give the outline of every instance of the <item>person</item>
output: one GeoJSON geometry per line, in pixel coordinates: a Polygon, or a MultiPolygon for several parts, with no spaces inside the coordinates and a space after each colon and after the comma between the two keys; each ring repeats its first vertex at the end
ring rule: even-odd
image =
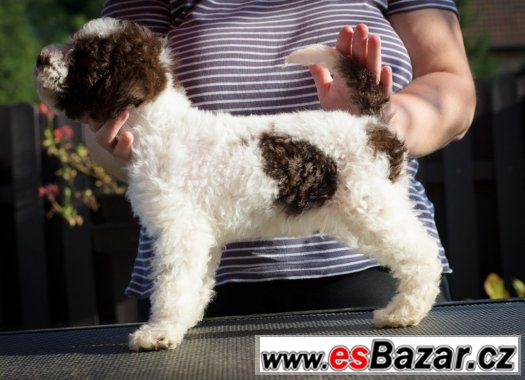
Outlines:
{"type": "MultiPolygon", "coordinates": [[[[388,0],[362,1],[258,0],[242,1],[220,0],[105,0],[103,16],[133,20],[147,26],[166,39],[178,60],[177,75],[193,104],[202,109],[227,111],[236,114],[261,114],[317,109],[354,111],[349,90],[342,79],[316,64],[308,70],[297,66],[283,66],[283,60],[292,50],[313,43],[335,44],[338,50],[362,61],[373,74],[385,93],[391,95],[392,129],[403,139],[411,157],[407,170],[410,177],[410,195],[422,223],[439,244],[444,276],[451,271],[435,226],[433,208],[422,186],[415,178],[418,166],[416,158],[430,153],[463,136],[472,122],[475,105],[474,86],[464,48],[455,5],[452,0],[388,0]]],[[[331,239],[315,233],[308,237],[279,237],[269,240],[249,242],[233,242],[225,247],[216,279],[216,296],[207,309],[206,316],[226,315],[384,305],[395,292],[395,280],[377,263],[331,239]]],[[[114,175],[125,180],[124,164],[130,159],[134,136],[129,132],[119,132],[129,113],[124,112],[115,120],[105,123],[100,129],[86,128],[85,138],[93,158],[114,175]]],[[[147,300],[152,288],[148,262],[153,255],[153,239],[141,231],[139,248],[127,295],[147,300]]],[[[445,277],[439,301],[450,299],[445,277]]]]}

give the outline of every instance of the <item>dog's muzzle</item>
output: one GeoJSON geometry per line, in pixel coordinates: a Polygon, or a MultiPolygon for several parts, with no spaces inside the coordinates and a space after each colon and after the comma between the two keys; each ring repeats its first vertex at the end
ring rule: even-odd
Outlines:
{"type": "Polygon", "coordinates": [[[65,44],[63,45],[49,45],[43,49],[37,58],[34,73],[38,88],[42,88],[50,92],[58,93],[62,91],[62,87],[66,79],[68,72],[68,57],[73,46],[69,44],[65,44]]]}

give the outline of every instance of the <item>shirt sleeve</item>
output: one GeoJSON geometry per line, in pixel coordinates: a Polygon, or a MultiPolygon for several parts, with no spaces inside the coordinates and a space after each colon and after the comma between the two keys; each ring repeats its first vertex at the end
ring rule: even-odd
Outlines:
{"type": "Polygon", "coordinates": [[[103,5],[102,16],[134,21],[147,27],[157,34],[166,35],[169,29],[171,21],[170,8],[170,4],[169,0],[109,0],[105,0],[103,5]]]}
{"type": "Polygon", "coordinates": [[[388,16],[399,13],[431,8],[452,11],[459,17],[459,12],[457,8],[456,4],[454,0],[388,0],[388,8],[386,14],[388,16]]]}

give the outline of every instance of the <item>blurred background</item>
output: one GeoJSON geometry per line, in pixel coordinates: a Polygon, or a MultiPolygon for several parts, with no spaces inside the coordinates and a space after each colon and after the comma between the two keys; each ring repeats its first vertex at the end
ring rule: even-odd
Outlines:
{"type": "MultiPolygon", "coordinates": [[[[110,177],[90,159],[82,142],[80,126],[56,115],[39,102],[34,90],[32,72],[36,57],[43,46],[64,41],[87,20],[98,17],[104,0],[0,0],[0,214],[0,330],[5,330],[131,322],[136,320],[136,301],[125,297],[123,293],[129,279],[138,241],[138,227],[123,196],[125,187],[110,177]]],[[[476,79],[478,106],[473,127],[463,140],[421,160],[419,176],[435,206],[437,225],[454,272],[449,278],[454,300],[525,296],[525,262],[525,245],[523,216],[525,212],[525,22],[525,0],[462,0],[457,2],[462,15],[461,22],[472,70],[476,79]]]]}

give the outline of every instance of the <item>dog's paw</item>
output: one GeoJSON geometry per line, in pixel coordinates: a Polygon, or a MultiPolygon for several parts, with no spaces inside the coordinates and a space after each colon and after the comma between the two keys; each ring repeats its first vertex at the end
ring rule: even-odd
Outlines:
{"type": "Polygon", "coordinates": [[[386,307],[386,308],[375,310],[373,316],[375,326],[379,328],[394,327],[405,327],[418,325],[427,314],[427,313],[420,310],[415,310],[409,307],[394,307],[396,308],[386,307]]]}
{"type": "Polygon", "coordinates": [[[168,325],[158,324],[147,324],[143,325],[133,333],[129,335],[129,348],[133,351],[147,351],[173,349],[176,348],[183,338],[183,334],[177,334],[175,330],[168,325]]]}

